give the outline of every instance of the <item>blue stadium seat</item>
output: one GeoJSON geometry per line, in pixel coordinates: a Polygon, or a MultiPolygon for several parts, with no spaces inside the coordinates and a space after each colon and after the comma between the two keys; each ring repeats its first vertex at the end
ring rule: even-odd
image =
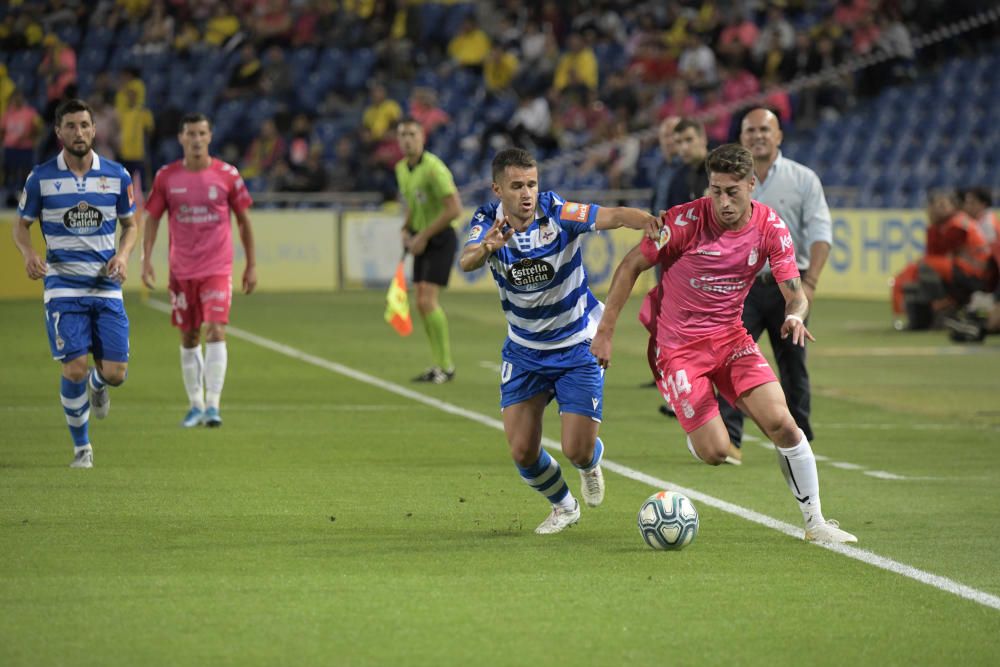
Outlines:
{"type": "Polygon", "coordinates": [[[374,51],[368,48],[354,50],[350,55],[349,60],[349,64],[343,74],[343,87],[349,91],[358,91],[365,87],[370,77],[376,58],[374,51]]]}

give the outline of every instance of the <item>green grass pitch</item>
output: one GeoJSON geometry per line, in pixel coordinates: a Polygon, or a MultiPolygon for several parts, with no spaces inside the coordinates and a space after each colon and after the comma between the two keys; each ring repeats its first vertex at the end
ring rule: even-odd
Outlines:
{"type": "MultiPolygon", "coordinates": [[[[4,350],[0,386],[0,665],[771,665],[996,665],[1000,648],[1000,609],[811,544],[696,501],[702,518],[697,540],[683,552],[655,552],[644,546],[635,524],[637,509],[655,486],[608,472],[605,506],[585,510],[581,524],[558,536],[538,537],[531,532],[549,510],[520,480],[508,457],[504,435],[488,421],[499,419],[497,364],[505,328],[495,294],[444,294],[459,374],[453,384],[418,386],[408,380],[429,365],[429,348],[421,330],[402,340],[382,321],[383,294],[376,291],[236,297],[233,326],[262,338],[231,336],[222,429],[183,430],[178,424],[186,408],[178,361],[178,337],[164,313],[131,296],[132,354],[127,385],[114,391],[110,418],[91,424],[95,469],[70,471],[71,445],[58,400],[58,364],[49,360],[40,301],[0,302],[0,343],[4,350]]],[[[990,600],[1000,594],[1000,339],[969,347],[951,346],[942,333],[891,333],[886,304],[819,299],[810,327],[819,341],[810,347],[816,441],[825,513],[859,536],[861,550],[969,587],[990,600]]],[[[634,470],[797,526],[801,519],[771,454],[759,441],[747,442],[744,466],[711,468],[691,459],[677,423],[659,415],[657,392],[646,388],[645,344],[632,301],[620,324],[605,393],[604,437],[608,459],[634,470]]],[[[559,439],[554,405],[547,416],[545,436],[559,439]]],[[[575,493],[580,479],[561,457],[575,493]]]]}

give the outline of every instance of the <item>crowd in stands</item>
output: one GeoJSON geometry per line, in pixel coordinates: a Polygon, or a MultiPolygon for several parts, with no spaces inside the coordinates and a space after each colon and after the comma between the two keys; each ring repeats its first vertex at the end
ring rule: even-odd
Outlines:
{"type": "Polygon", "coordinates": [[[0,7],[0,126],[4,147],[4,185],[13,196],[33,162],[56,153],[55,137],[47,129],[59,101],[75,95],[91,101],[97,116],[100,151],[128,165],[147,188],[155,168],[180,156],[175,137],[179,115],[189,111],[207,112],[215,122],[215,153],[239,166],[252,189],[287,191],[377,191],[393,197],[392,165],[401,157],[393,129],[399,118],[409,113],[425,127],[431,149],[452,165],[459,185],[484,175],[493,151],[512,142],[530,148],[542,159],[604,142],[604,147],[583,158],[577,184],[627,188],[649,184],[640,157],[655,147],[641,144],[634,133],[670,115],[701,116],[713,145],[734,138],[741,106],[759,94],[787,126],[805,127],[850,108],[857,97],[912,79],[929,61],[975,49],[976,39],[994,39],[995,28],[939,48],[916,52],[911,38],[976,11],[975,1],[911,2],[900,0],[708,0],[701,1],[569,0],[534,3],[506,0],[479,3],[372,0],[18,0],[0,7]],[[885,54],[885,61],[854,73],[843,70],[804,90],[788,93],[783,84],[842,65],[854,56],[885,54]]]}

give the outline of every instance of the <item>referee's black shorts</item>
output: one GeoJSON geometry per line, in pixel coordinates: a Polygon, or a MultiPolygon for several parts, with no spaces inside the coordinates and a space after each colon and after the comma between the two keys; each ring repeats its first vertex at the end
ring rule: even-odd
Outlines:
{"type": "Polygon", "coordinates": [[[431,238],[422,254],[414,257],[413,268],[413,282],[429,282],[443,287],[447,287],[454,262],[458,243],[455,231],[452,227],[448,228],[431,238]]]}

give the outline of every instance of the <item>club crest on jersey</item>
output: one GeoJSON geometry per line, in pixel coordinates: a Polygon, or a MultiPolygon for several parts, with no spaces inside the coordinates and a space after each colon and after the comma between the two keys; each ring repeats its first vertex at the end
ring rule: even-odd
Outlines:
{"type": "Polygon", "coordinates": [[[215,185],[211,185],[208,190],[208,196],[209,200],[216,200],[218,197],[218,191],[215,185]]]}
{"type": "Polygon", "coordinates": [[[752,266],[756,264],[758,260],[759,255],[758,254],[758,249],[755,247],[751,249],[748,259],[748,265],[752,266]]]}
{"type": "Polygon", "coordinates": [[[550,223],[548,224],[540,225],[539,232],[539,241],[541,245],[545,245],[556,239],[557,232],[553,225],[550,223]]]}
{"type": "Polygon", "coordinates": [[[576,222],[585,222],[588,217],[590,206],[589,204],[581,204],[573,202],[568,202],[563,205],[559,219],[576,222]]]}
{"type": "Polygon", "coordinates": [[[668,244],[671,238],[671,230],[669,225],[664,224],[660,229],[658,237],[656,243],[657,250],[661,249],[668,244]]]}
{"type": "Polygon", "coordinates": [[[555,271],[552,265],[542,260],[530,258],[525,258],[512,265],[507,273],[508,282],[518,289],[525,291],[537,291],[547,286],[555,278],[555,271]]]}
{"type": "Polygon", "coordinates": [[[471,228],[467,238],[467,242],[471,242],[478,238],[482,231],[484,226],[476,224],[471,228]]]}
{"type": "Polygon", "coordinates": [[[110,185],[106,176],[100,176],[97,186],[97,190],[102,193],[106,193],[110,191],[110,185]]]}
{"type": "Polygon", "coordinates": [[[103,221],[103,216],[99,209],[92,207],[85,201],[81,201],[76,206],[67,210],[63,217],[64,226],[71,231],[77,234],[87,234],[92,232],[100,227],[103,221]]]}

